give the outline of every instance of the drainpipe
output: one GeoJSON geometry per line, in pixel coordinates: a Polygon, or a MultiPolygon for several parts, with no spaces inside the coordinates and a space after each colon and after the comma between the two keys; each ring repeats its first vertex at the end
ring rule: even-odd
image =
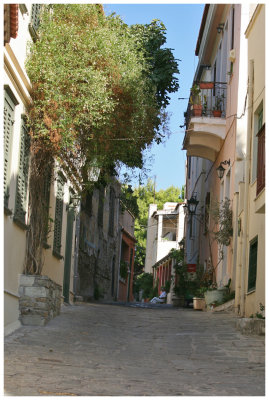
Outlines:
{"type": "Polygon", "coordinates": [[[119,294],[119,287],[120,271],[121,254],[122,240],[122,230],[123,230],[122,226],[119,226],[119,249],[118,266],[118,271],[117,288],[117,299],[116,299],[118,302],[119,294]]]}
{"type": "Polygon", "coordinates": [[[75,241],[74,260],[74,270],[73,285],[74,297],[76,297],[78,292],[78,284],[79,280],[78,267],[78,259],[79,247],[79,243],[80,223],[80,204],[79,207],[77,211],[76,222],[75,234],[75,238],[76,242],[75,241]]]}
{"type": "Polygon", "coordinates": [[[251,166],[251,156],[250,152],[251,148],[252,126],[253,104],[253,93],[254,71],[254,61],[250,59],[249,64],[249,78],[248,91],[249,95],[248,108],[248,114],[247,137],[247,142],[245,162],[245,177],[244,200],[244,208],[243,231],[243,247],[242,251],[243,259],[241,275],[241,291],[240,308],[240,312],[241,316],[245,316],[245,281],[248,256],[247,252],[248,236],[249,238],[248,231],[249,191],[249,187],[251,166]]]}

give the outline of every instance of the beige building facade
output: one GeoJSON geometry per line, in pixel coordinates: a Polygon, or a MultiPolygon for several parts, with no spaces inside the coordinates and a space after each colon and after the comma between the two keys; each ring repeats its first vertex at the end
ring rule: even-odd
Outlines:
{"type": "Polygon", "coordinates": [[[264,166],[259,166],[258,146],[261,154],[265,154],[261,144],[265,137],[264,88],[265,50],[264,46],[265,32],[264,6],[243,4],[206,4],[201,25],[195,53],[199,59],[194,81],[200,90],[199,94],[202,107],[201,116],[194,115],[194,102],[191,96],[186,116],[186,132],[182,148],[187,151],[186,180],[186,197],[188,202],[192,197],[199,202],[194,216],[187,214],[185,222],[186,250],[187,263],[201,264],[220,288],[230,283],[231,290],[235,291],[235,306],[238,313],[243,316],[249,316],[259,311],[259,303],[264,304],[264,271],[265,267],[264,250],[264,187],[257,192],[258,171],[264,171],[264,166]],[[226,199],[232,212],[230,236],[225,244],[220,244],[214,237],[214,232],[220,232],[221,226],[215,223],[212,210],[217,203],[220,210],[226,199]],[[214,111],[219,108],[220,114],[217,118],[214,111]],[[211,83],[211,87],[206,87],[203,83],[211,83]],[[258,144],[259,138],[256,134],[260,135],[260,148],[258,144]],[[222,175],[217,174],[222,168],[222,175]]]}
{"type": "Polygon", "coordinates": [[[163,210],[157,210],[157,205],[153,204],[149,205],[147,233],[146,258],[145,259],[145,272],[152,273],[152,268],[155,264],[169,253],[172,248],[179,249],[179,243],[182,239],[184,234],[184,217],[183,204],[179,203],[168,202],[163,205],[163,210]]]}
{"type": "MultiPolygon", "coordinates": [[[[36,20],[40,5],[22,4],[9,4],[4,6],[4,38],[5,42],[4,51],[4,69],[3,73],[4,93],[4,229],[4,317],[5,333],[9,333],[20,326],[19,315],[19,285],[20,275],[23,274],[26,246],[26,234],[29,222],[30,212],[28,205],[29,195],[30,147],[30,139],[25,121],[25,117],[31,100],[31,85],[24,67],[28,42],[32,40],[35,34],[36,20]]],[[[56,165],[46,193],[49,204],[49,216],[51,220],[50,232],[44,245],[44,265],[42,274],[47,276],[66,290],[65,295],[71,302],[73,297],[73,287],[75,240],[75,228],[76,208],[73,202],[73,194],[71,185],[56,165]],[[55,222],[57,218],[57,239],[55,235],[55,222]]],[[[61,298],[64,300],[64,290],[61,298]]]]}

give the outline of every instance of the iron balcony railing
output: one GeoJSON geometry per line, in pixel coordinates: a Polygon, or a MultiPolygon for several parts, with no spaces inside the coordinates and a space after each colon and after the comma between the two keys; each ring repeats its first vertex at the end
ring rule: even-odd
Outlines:
{"type": "Polygon", "coordinates": [[[195,116],[214,117],[220,117],[225,118],[226,114],[227,88],[227,83],[223,82],[205,82],[195,81],[190,92],[189,102],[187,109],[185,113],[185,126],[187,127],[189,123],[191,117],[195,116]]]}

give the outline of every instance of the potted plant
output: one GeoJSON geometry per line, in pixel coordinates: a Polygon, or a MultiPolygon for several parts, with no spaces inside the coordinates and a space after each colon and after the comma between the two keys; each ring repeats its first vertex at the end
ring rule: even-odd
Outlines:
{"type": "Polygon", "coordinates": [[[206,306],[204,294],[207,290],[207,287],[201,287],[197,290],[195,298],[194,296],[193,299],[193,309],[198,310],[205,310],[206,306]]]}
{"type": "Polygon", "coordinates": [[[190,101],[192,105],[192,109],[194,117],[195,116],[201,116],[202,114],[202,110],[201,97],[200,95],[201,91],[199,85],[195,84],[194,84],[191,90],[191,94],[190,101]]]}
{"type": "Polygon", "coordinates": [[[217,95],[215,99],[215,107],[214,105],[212,112],[213,110],[213,116],[216,117],[221,117],[222,112],[222,108],[224,99],[224,94],[220,95],[222,96],[217,95]]]}

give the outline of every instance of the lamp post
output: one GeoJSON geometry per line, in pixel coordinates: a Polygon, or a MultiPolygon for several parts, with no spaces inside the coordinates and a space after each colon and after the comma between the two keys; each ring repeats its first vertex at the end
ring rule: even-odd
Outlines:
{"type": "Polygon", "coordinates": [[[218,168],[216,168],[218,176],[220,180],[223,178],[225,170],[222,165],[229,165],[230,167],[230,159],[228,160],[224,160],[226,161],[221,162],[218,168]]]}
{"type": "Polygon", "coordinates": [[[191,217],[190,232],[190,239],[192,235],[192,219],[194,214],[195,216],[196,209],[199,202],[192,194],[191,199],[187,200],[187,206],[188,212],[191,217]]]}

